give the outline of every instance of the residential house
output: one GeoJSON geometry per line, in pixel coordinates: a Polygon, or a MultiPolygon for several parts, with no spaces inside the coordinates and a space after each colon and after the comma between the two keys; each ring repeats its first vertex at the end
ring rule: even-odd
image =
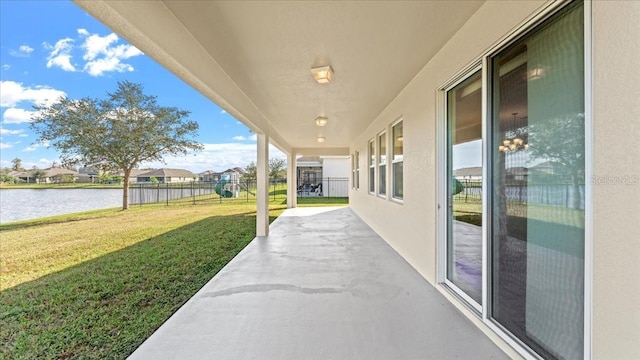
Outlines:
{"type": "Polygon", "coordinates": [[[296,166],[298,195],[303,196],[314,196],[318,195],[336,197],[348,197],[349,193],[350,159],[348,156],[302,156],[296,159],[296,166]]]}
{"type": "Polygon", "coordinates": [[[210,170],[209,170],[199,173],[198,174],[198,181],[203,182],[215,182],[219,181],[222,174],[222,173],[217,172],[210,170]]]}
{"type": "MultiPolygon", "coordinates": [[[[639,162],[630,147],[618,146],[620,140],[638,137],[640,83],[635,72],[640,51],[640,1],[545,1],[281,2],[210,2],[206,1],[122,2],[76,0],[76,3],[257,133],[257,234],[263,247],[269,248],[268,150],[271,143],[288,155],[287,206],[296,208],[297,156],[351,156],[350,209],[410,264],[443,299],[512,359],[640,359],[640,282],[633,277],[640,271],[640,241],[638,186],[639,162]],[[507,168],[524,167],[532,157],[541,162],[558,156],[568,157],[573,178],[583,173],[584,190],[571,197],[585,205],[511,203],[505,180],[507,168]],[[483,176],[482,226],[472,226],[473,237],[458,233],[451,202],[452,167],[468,157],[481,160],[483,176]],[[478,250],[467,260],[454,250],[468,241],[478,250]],[[474,144],[472,151],[459,151],[463,144],[474,144]]],[[[425,338],[440,333],[425,322],[425,338]]],[[[466,338],[453,336],[447,341],[464,345],[466,338]]],[[[370,274],[362,273],[363,280],[375,281],[370,274]]],[[[424,331],[414,326],[405,332],[424,331]]]]}
{"type": "Polygon", "coordinates": [[[155,179],[159,183],[188,183],[197,181],[198,177],[190,171],[182,169],[167,169],[164,168],[160,169],[152,170],[144,172],[137,175],[137,183],[150,183],[155,182],[151,179],[155,179]]]}
{"type": "Polygon", "coordinates": [[[34,173],[35,170],[29,170],[21,172],[15,173],[14,177],[19,179],[24,182],[29,183],[52,183],[75,182],[79,176],[78,172],[73,170],[55,167],[44,169],[41,170],[44,171],[44,176],[40,179],[35,178],[34,173]]]}

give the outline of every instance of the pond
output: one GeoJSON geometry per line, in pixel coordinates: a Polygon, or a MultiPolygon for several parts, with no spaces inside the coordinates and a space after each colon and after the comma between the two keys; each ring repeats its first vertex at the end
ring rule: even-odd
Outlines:
{"type": "Polygon", "coordinates": [[[118,207],[122,205],[122,189],[1,189],[0,194],[0,223],[4,223],[84,211],[118,207]]]}

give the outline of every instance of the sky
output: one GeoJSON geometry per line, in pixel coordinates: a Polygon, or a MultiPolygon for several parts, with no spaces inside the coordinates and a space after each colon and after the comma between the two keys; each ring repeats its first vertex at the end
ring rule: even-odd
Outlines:
{"type": "MultiPolygon", "coordinates": [[[[48,168],[59,159],[59,152],[38,142],[36,136],[28,127],[34,104],[47,105],[62,95],[71,99],[87,97],[101,99],[117,89],[117,82],[126,80],[143,85],[145,94],[156,96],[160,105],[177,107],[191,112],[189,119],[199,123],[199,134],[196,140],[204,145],[204,150],[192,153],[185,157],[165,157],[165,163],[141,163],[139,168],[182,168],[197,173],[207,170],[222,171],[232,167],[245,167],[256,158],[256,136],[244,125],[105,26],[70,1],[34,1],[0,0],[0,167],[11,167],[13,158],[21,159],[23,168],[48,168]]],[[[270,157],[286,158],[282,152],[271,146],[270,157]]]]}

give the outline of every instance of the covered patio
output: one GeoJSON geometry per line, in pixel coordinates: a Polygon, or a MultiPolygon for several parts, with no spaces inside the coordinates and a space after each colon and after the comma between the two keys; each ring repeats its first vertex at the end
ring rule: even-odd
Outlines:
{"type": "Polygon", "coordinates": [[[467,319],[348,207],[290,208],[272,224],[269,236],[256,238],[132,354],[131,359],[415,359],[507,359],[507,355],[467,319]]]}

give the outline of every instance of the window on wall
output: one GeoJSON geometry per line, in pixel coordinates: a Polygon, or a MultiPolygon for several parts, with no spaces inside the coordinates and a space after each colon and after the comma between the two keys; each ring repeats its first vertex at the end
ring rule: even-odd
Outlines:
{"type": "Polygon", "coordinates": [[[369,184],[369,193],[375,193],[375,160],[376,162],[375,153],[375,139],[371,139],[369,142],[368,150],[369,154],[369,174],[368,178],[369,184]]]}
{"type": "Polygon", "coordinates": [[[383,134],[378,135],[378,152],[377,150],[378,158],[378,175],[379,179],[378,186],[378,194],[382,196],[386,195],[386,180],[387,176],[386,167],[386,157],[387,159],[386,150],[386,132],[381,133],[383,134]]]}
{"type": "Polygon", "coordinates": [[[360,182],[359,161],[359,153],[357,150],[355,153],[355,172],[354,183],[355,189],[359,189],[360,182]]]}
{"type": "Polygon", "coordinates": [[[403,122],[400,121],[392,125],[392,187],[392,197],[396,199],[403,199],[403,122]]]}
{"type": "Polygon", "coordinates": [[[355,155],[353,154],[351,154],[351,188],[354,189],[355,189],[355,155]]]}
{"type": "Polygon", "coordinates": [[[489,148],[491,172],[490,196],[491,212],[489,246],[491,258],[489,300],[489,317],[545,359],[583,359],[584,342],[585,156],[584,45],[583,3],[573,3],[518,40],[489,58],[490,138],[489,148]]]}
{"type": "Polygon", "coordinates": [[[446,92],[446,158],[447,215],[446,234],[446,284],[479,311],[481,311],[482,297],[482,206],[482,80],[482,75],[479,70],[446,92]]]}

